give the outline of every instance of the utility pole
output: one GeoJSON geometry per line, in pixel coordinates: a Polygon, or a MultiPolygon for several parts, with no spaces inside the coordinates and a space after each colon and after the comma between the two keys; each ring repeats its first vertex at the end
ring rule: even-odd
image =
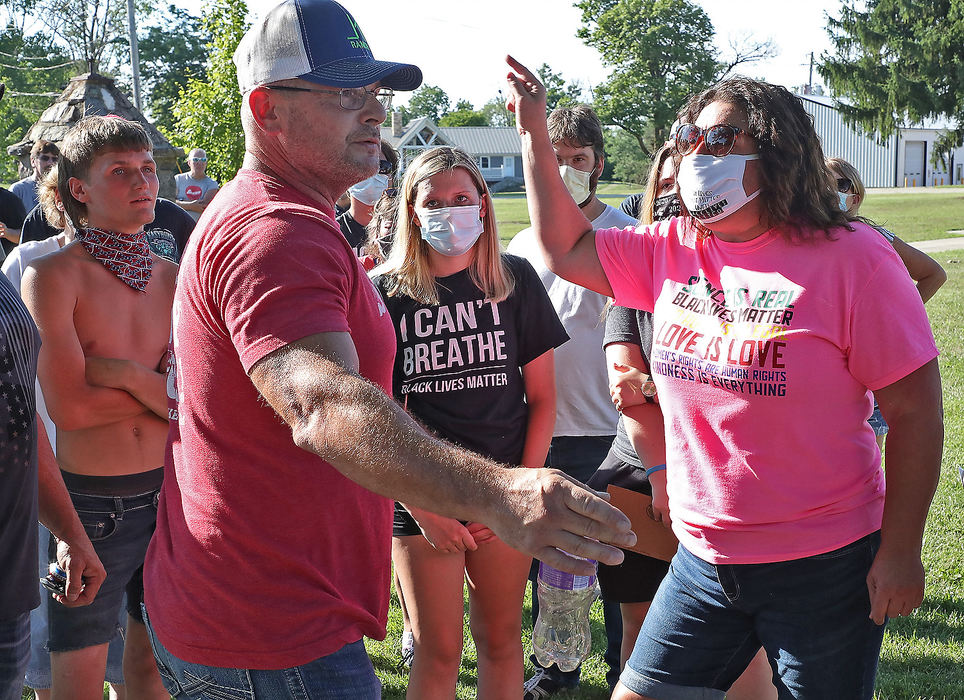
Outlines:
{"type": "Polygon", "coordinates": [[[138,111],[143,112],[142,108],[140,88],[139,68],[138,45],[136,31],[136,25],[134,5],[134,0],[127,0],[130,54],[133,82],[133,93],[135,105],[138,111]]]}
{"type": "MultiPolygon", "coordinates": [[[[810,56],[809,72],[808,85],[808,94],[813,94],[813,79],[814,57],[814,53],[811,51],[810,56]]],[[[128,1],[132,3],[132,0],[128,1]]]]}

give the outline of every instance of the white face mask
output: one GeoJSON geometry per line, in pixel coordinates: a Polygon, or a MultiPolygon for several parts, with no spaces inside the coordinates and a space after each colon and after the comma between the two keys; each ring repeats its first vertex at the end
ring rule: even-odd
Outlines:
{"type": "Polygon", "coordinates": [[[377,173],[369,178],[350,187],[348,191],[351,197],[368,206],[374,205],[388,187],[388,175],[378,174],[377,173]]]}
{"type": "Polygon", "coordinates": [[[587,172],[575,169],[567,165],[560,165],[559,170],[560,174],[567,189],[577,204],[581,206],[586,203],[592,193],[591,178],[594,171],[587,172]]]}
{"type": "Polygon", "coordinates": [[[747,195],[743,187],[743,178],[747,161],[758,159],[758,154],[741,155],[733,153],[723,157],[718,157],[707,154],[686,155],[680,163],[677,180],[681,196],[690,214],[705,223],[711,223],[727,217],[758,196],[760,191],[747,195]]]}
{"type": "Polygon", "coordinates": [[[440,254],[448,256],[458,256],[470,250],[484,230],[480,212],[480,205],[471,205],[433,209],[415,209],[419,219],[422,238],[440,254]]]}

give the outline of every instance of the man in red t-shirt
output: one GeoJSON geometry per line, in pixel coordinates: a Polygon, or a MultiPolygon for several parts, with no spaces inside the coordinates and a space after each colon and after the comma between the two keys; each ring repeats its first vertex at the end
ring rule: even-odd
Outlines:
{"type": "Polygon", "coordinates": [[[171,694],[205,694],[208,687],[241,689],[249,697],[378,697],[379,687],[361,637],[384,638],[388,606],[392,497],[446,515],[484,523],[511,545],[563,569],[588,574],[592,565],[562,552],[616,564],[622,553],[607,544],[632,544],[627,520],[602,500],[556,472],[507,468],[428,435],[389,398],[396,335],[385,307],[334,221],[333,203],[343,191],[377,171],[381,154],[379,132],[393,89],[412,90],[422,82],[416,66],[375,60],[356,22],[332,0],[285,0],[249,31],[235,52],[247,149],[243,168],[208,208],[182,259],[173,313],[172,353],[168,385],[172,430],[157,526],[145,567],[146,611],[160,670],[171,694]]]}

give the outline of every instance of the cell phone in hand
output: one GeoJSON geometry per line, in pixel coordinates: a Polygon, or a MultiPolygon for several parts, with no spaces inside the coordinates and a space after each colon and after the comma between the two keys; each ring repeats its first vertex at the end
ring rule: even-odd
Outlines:
{"type": "Polygon", "coordinates": [[[66,583],[67,585],[66,572],[55,562],[50,564],[47,576],[40,579],[41,585],[52,593],[57,594],[62,596],[66,595],[66,583]]]}

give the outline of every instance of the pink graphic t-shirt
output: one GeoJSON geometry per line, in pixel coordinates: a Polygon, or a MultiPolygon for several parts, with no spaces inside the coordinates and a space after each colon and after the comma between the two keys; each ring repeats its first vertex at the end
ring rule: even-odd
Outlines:
{"type": "Polygon", "coordinates": [[[874,434],[867,421],[872,409],[871,390],[887,386],[922,366],[938,353],[919,294],[892,247],[871,228],[855,222],[853,231],[834,229],[832,241],[818,231],[811,241],[793,242],[776,229],[747,242],[729,243],[712,236],[702,241],[678,218],[649,227],[597,231],[595,247],[619,305],[654,311],[654,338],[651,367],[665,418],[667,445],[667,486],[675,533],[687,550],[711,563],[743,564],[782,561],[832,551],[880,528],[884,496],[884,480],[874,434]]]}

